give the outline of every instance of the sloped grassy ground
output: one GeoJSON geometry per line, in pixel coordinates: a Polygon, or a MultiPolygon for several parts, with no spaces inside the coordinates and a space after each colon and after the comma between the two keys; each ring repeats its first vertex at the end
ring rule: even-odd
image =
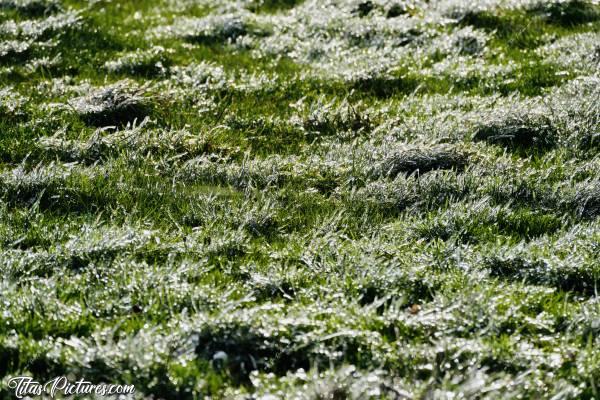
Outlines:
{"type": "Polygon", "coordinates": [[[41,382],[61,374],[101,382],[136,384],[139,398],[341,399],[600,398],[600,71],[600,7],[594,1],[538,1],[174,0],[132,1],[0,0],[0,376],[5,376],[0,397],[10,397],[6,384],[9,376],[31,375],[41,382]]]}

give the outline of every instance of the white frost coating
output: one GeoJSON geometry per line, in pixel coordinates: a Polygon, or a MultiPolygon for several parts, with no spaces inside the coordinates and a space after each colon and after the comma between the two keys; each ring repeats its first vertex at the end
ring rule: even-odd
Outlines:
{"type": "Polygon", "coordinates": [[[552,43],[537,49],[537,53],[549,62],[553,63],[566,68],[575,68],[587,72],[599,71],[600,65],[600,33],[588,32],[579,34],[563,37],[552,43]]]}

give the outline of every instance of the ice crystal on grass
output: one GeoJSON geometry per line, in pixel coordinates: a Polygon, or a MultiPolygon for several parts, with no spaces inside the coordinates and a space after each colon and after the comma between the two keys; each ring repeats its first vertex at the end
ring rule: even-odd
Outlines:
{"type": "Polygon", "coordinates": [[[73,200],[69,194],[69,189],[67,184],[70,179],[76,180],[77,179],[85,180],[94,177],[99,171],[95,169],[85,169],[87,170],[74,169],[73,166],[52,163],[48,165],[39,165],[30,170],[26,170],[23,165],[12,170],[3,172],[0,176],[0,192],[6,200],[13,204],[26,204],[31,205],[42,202],[53,201],[59,203],[64,202],[68,203],[73,200]]]}
{"type": "MultiPolygon", "coordinates": [[[[363,133],[367,133],[373,128],[370,116],[362,110],[360,104],[354,105],[345,100],[339,103],[335,100],[327,102],[322,98],[314,103],[304,107],[306,116],[302,118],[301,127],[309,137],[317,137],[321,135],[330,135],[335,134],[341,136],[344,132],[348,132],[353,135],[357,135],[363,133]]],[[[297,108],[303,108],[301,104],[297,108]]]]}
{"type": "Polygon", "coordinates": [[[187,41],[195,43],[235,43],[239,38],[256,30],[251,26],[248,15],[226,14],[225,15],[211,16],[200,18],[182,18],[176,21],[175,25],[158,28],[156,33],[161,36],[168,36],[172,35],[182,38],[187,41]]]}
{"type": "Polygon", "coordinates": [[[236,187],[242,188],[251,187],[266,187],[282,183],[286,178],[290,177],[294,167],[294,158],[271,157],[267,159],[247,161],[240,164],[228,163],[226,159],[219,157],[202,156],[191,160],[185,163],[178,175],[184,180],[211,183],[222,183],[236,187]]]}
{"type": "Polygon", "coordinates": [[[568,26],[586,23],[598,20],[600,17],[600,11],[597,7],[597,2],[586,0],[554,0],[550,1],[540,1],[530,9],[536,12],[540,13],[550,22],[568,26]]]}
{"type": "Polygon", "coordinates": [[[470,189],[467,185],[466,180],[459,178],[454,171],[434,171],[422,177],[398,175],[394,180],[379,180],[368,183],[365,187],[348,194],[349,201],[358,205],[375,207],[387,213],[394,214],[400,213],[411,207],[427,209],[436,208],[451,201],[458,201],[467,195],[470,189]]]}
{"type": "Polygon", "coordinates": [[[12,9],[27,15],[38,16],[48,14],[60,10],[60,2],[57,0],[2,0],[0,3],[0,9],[12,9]]]}
{"type": "Polygon", "coordinates": [[[588,182],[581,182],[577,187],[575,196],[573,202],[577,212],[581,217],[588,218],[595,218],[600,216],[600,182],[596,181],[588,182]]]}
{"type": "Polygon", "coordinates": [[[106,62],[104,66],[109,72],[118,73],[127,73],[135,75],[153,76],[165,74],[170,64],[168,56],[169,51],[159,45],[146,50],[139,50],[125,54],[117,59],[113,61],[106,62]]]}
{"type": "Polygon", "coordinates": [[[77,29],[82,23],[82,19],[80,13],[73,11],[69,11],[59,14],[53,15],[43,19],[29,20],[25,20],[17,22],[10,20],[5,22],[0,25],[0,35],[4,35],[15,38],[39,40],[47,39],[47,36],[61,34],[67,29],[77,29]]]}
{"type": "Polygon", "coordinates": [[[524,280],[530,284],[547,285],[555,287],[562,290],[590,295],[594,295],[597,292],[599,271],[591,259],[582,257],[571,257],[567,260],[547,259],[542,258],[530,260],[520,256],[514,256],[505,258],[493,257],[487,260],[486,265],[494,276],[498,276],[516,280],[524,280]]]}
{"type": "MultiPolygon", "coordinates": [[[[257,392],[256,397],[264,399],[281,399],[280,392],[285,391],[288,397],[300,400],[339,398],[351,400],[365,399],[374,400],[386,395],[390,398],[405,399],[412,398],[412,394],[397,384],[383,371],[374,371],[366,374],[350,364],[333,370],[320,371],[314,370],[306,371],[302,368],[294,373],[288,373],[285,377],[275,380],[267,374],[255,373],[251,374],[250,379],[257,392]]],[[[240,400],[246,396],[239,396],[240,400]]]]}
{"type": "Polygon", "coordinates": [[[21,56],[28,51],[31,47],[32,41],[7,40],[9,41],[0,42],[0,60],[13,59],[21,56]]]}
{"type": "Polygon", "coordinates": [[[44,381],[55,376],[86,376],[86,380],[134,384],[141,398],[315,399],[320,398],[596,398],[598,382],[600,195],[600,81],[598,75],[598,2],[594,0],[230,0],[110,1],[0,0],[0,326],[1,398],[10,397],[7,381],[18,374],[44,381]]]}
{"type": "Polygon", "coordinates": [[[37,91],[45,96],[60,97],[67,95],[71,95],[82,96],[92,91],[93,87],[88,80],[77,81],[71,76],[67,75],[59,78],[53,78],[39,83],[36,88],[37,91]]]}
{"type": "Polygon", "coordinates": [[[94,260],[111,259],[120,254],[137,251],[151,241],[153,234],[151,231],[137,231],[127,227],[117,230],[105,227],[83,226],[81,232],[76,235],[63,245],[59,247],[59,254],[69,259],[71,266],[78,267],[86,265],[89,261],[94,260]]]}
{"type": "Polygon", "coordinates": [[[192,89],[217,90],[223,87],[229,82],[229,78],[222,67],[206,62],[202,62],[197,64],[193,63],[184,67],[176,66],[171,68],[171,80],[178,84],[183,85],[192,89]]]}
{"type": "Polygon", "coordinates": [[[4,87],[0,89],[0,116],[5,115],[15,115],[21,112],[24,105],[27,99],[18,93],[14,91],[12,87],[4,87]]]}
{"type": "Polygon", "coordinates": [[[430,171],[440,169],[454,169],[458,171],[462,170],[467,164],[467,157],[465,153],[450,147],[437,147],[439,148],[415,149],[409,149],[397,152],[387,157],[378,168],[382,175],[389,176],[394,179],[398,174],[403,173],[409,175],[415,173],[420,174],[424,174],[430,171]]]}
{"type": "Polygon", "coordinates": [[[285,10],[290,9],[300,4],[303,0],[249,0],[247,5],[245,7],[249,10],[256,13],[261,11],[268,12],[273,12],[285,10]]]}
{"type": "Polygon", "coordinates": [[[525,118],[511,117],[497,121],[493,121],[483,124],[478,127],[474,136],[474,140],[479,141],[485,141],[491,144],[497,144],[517,149],[529,149],[544,150],[552,147],[558,144],[560,137],[559,133],[549,120],[544,120],[544,118],[531,118],[527,115],[525,118]]]}
{"type": "Polygon", "coordinates": [[[449,54],[456,53],[464,55],[480,55],[486,48],[487,43],[489,40],[489,35],[483,31],[470,27],[466,27],[455,31],[446,37],[441,37],[433,41],[433,50],[445,54],[449,54]]]}
{"type": "Polygon", "coordinates": [[[144,94],[144,88],[137,87],[128,81],[122,81],[105,87],[94,89],[85,96],[75,98],[70,100],[69,104],[80,117],[86,122],[92,125],[99,126],[106,126],[123,125],[136,119],[141,119],[145,117],[149,111],[150,107],[149,100],[144,94]]]}
{"type": "Polygon", "coordinates": [[[599,51],[600,47],[600,34],[587,32],[589,33],[576,34],[563,37],[550,44],[544,46],[535,50],[542,56],[544,56],[547,61],[552,62],[564,68],[573,68],[585,71],[593,71],[598,69],[600,65],[600,55],[599,51]]]}
{"type": "Polygon", "coordinates": [[[82,141],[72,140],[62,137],[63,132],[59,132],[53,136],[40,138],[38,142],[39,147],[50,154],[69,161],[76,161],[93,162],[126,152],[133,159],[137,156],[144,156],[151,153],[156,154],[167,154],[188,153],[192,155],[208,150],[210,146],[206,137],[192,134],[184,130],[165,130],[146,126],[151,124],[147,118],[140,123],[135,122],[120,129],[98,129],[86,140],[82,141]]]}

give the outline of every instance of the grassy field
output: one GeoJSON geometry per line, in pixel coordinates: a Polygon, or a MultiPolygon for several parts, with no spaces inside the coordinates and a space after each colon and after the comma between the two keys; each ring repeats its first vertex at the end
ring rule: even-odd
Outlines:
{"type": "Polygon", "coordinates": [[[596,0],[94,0],[0,0],[0,379],[0,398],[13,398],[7,380],[20,374],[44,381],[60,375],[108,383],[135,384],[136,398],[159,399],[600,399],[600,6],[596,0]]]}

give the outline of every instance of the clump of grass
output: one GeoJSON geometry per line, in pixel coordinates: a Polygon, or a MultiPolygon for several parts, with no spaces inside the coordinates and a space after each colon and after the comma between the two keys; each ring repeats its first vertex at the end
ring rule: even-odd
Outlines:
{"type": "Polygon", "coordinates": [[[124,227],[120,229],[116,229],[109,227],[83,226],[81,231],[78,235],[73,237],[62,246],[58,246],[61,251],[58,255],[58,259],[64,259],[69,267],[74,268],[81,268],[86,266],[92,262],[100,262],[110,260],[118,256],[131,252],[139,251],[151,241],[154,232],[137,230],[130,227],[124,227]]]}
{"type": "Polygon", "coordinates": [[[211,148],[206,137],[194,135],[185,130],[178,130],[162,129],[152,126],[152,122],[147,118],[140,123],[135,122],[111,133],[112,129],[98,129],[86,140],[76,140],[66,139],[62,131],[50,137],[41,137],[38,141],[38,145],[47,155],[54,156],[66,161],[79,161],[87,163],[91,163],[117,156],[122,153],[126,153],[132,159],[150,154],[159,155],[182,153],[186,153],[192,156],[200,154],[211,148]]]}
{"type": "Polygon", "coordinates": [[[163,47],[159,46],[155,46],[146,50],[138,50],[131,52],[125,54],[113,61],[106,62],[104,66],[106,70],[112,73],[125,73],[133,75],[139,75],[151,77],[165,74],[170,66],[171,62],[168,56],[168,51],[163,47]]]}
{"type": "Polygon", "coordinates": [[[532,117],[526,116],[522,117],[514,116],[510,116],[506,118],[481,124],[476,129],[473,139],[476,141],[484,141],[491,144],[496,144],[516,150],[525,150],[529,149],[533,150],[544,151],[556,146],[559,142],[560,137],[558,129],[548,120],[542,117],[532,117]]]}
{"type": "MultiPolygon", "coordinates": [[[[39,205],[41,201],[45,204],[50,201],[59,199],[52,199],[53,194],[58,197],[67,191],[67,182],[75,173],[83,180],[85,176],[93,176],[97,171],[90,170],[74,172],[72,168],[67,167],[55,164],[45,165],[40,164],[30,170],[26,170],[25,163],[18,167],[8,171],[4,171],[0,176],[1,188],[0,193],[9,204],[22,204],[31,206],[37,203],[39,205]]],[[[68,194],[65,198],[69,198],[68,194]]]]}
{"type": "Polygon", "coordinates": [[[296,294],[293,284],[287,279],[279,277],[274,278],[254,275],[252,278],[253,292],[259,302],[270,301],[268,300],[279,299],[293,300],[296,294]]]}
{"type": "Polygon", "coordinates": [[[509,11],[501,12],[498,10],[480,10],[474,9],[456,13],[456,18],[461,26],[470,26],[481,29],[493,35],[503,43],[510,47],[522,49],[534,48],[542,43],[541,31],[543,33],[543,27],[538,19],[529,17],[520,12],[513,12],[509,11]]]}
{"type": "Polygon", "coordinates": [[[3,36],[18,39],[46,40],[64,33],[68,30],[78,29],[81,26],[83,21],[80,13],[75,11],[70,10],[68,11],[56,14],[40,19],[17,21],[10,20],[1,25],[1,31],[3,36]]]}
{"type": "Polygon", "coordinates": [[[518,255],[511,257],[491,257],[486,260],[485,264],[493,276],[507,278],[514,280],[523,280],[531,284],[553,286],[562,290],[576,292],[591,295],[595,294],[600,277],[598,268],[591,265],[572,265],[552,262],[542,259],[528,259],[518,255]]]}
{"type": "Polygon", "coordinates": [[[386,179],[370,182],[364,187],[350,193],[348,201],[357,206],[372,207],[386,215],[394,216],[403,212],[410,208],[422,210],[434,209],[462,199],[469,194],[471,189],[466,179],[460,178],[453,170],[433,170],[421,177],[415,175],[407,176],[400,174],[393,180],[386,179]]]}
{"type": "Polygon", "coordinates": [[[353,105],[347,100],[338,103],[335,99],[329,102],[322,98],[311,104],[307,111],[307,114],[303,119],[301,124],[303,129],[309,138],[332,135],[343,136],[345,132],[354,135],[358,135],[362,133],[367,133],[373,129],[373,123],[368,113],[359,111],[361,106],[359,105],[353,105]]]}
{"type": "Polygon", "coordinates": [[[14,116],[18,116],[24,112],[23,108],[27,99],[21,95],[17,92],[11,87],[7,86],[0,89],[0,116],[5,117],[14,116]]]}
{"type": "Polygon", "coordinates": [[[566,26],[572,26],[597,21],[600,17],[600,9],[595,2],[583,0],[570,0],[564,1],[547,1],[539,2],[536,6],[532,8],[532,12],[540,13],[549,22],[566,26]]]}
{"type": "Polygon", "coordinates": [[[599,45],[600,37],[600,33],[585,32],[562,37],[559,39],[537,49],[535,51],[547,61],[565,68],[574,68],[585,71],[592,71],[598,68],[600,61],[599,45]]]}
{"type": "Polygon", "coordinates": [[[361,74],[352,78],[350,82],[352,89],[377,97],[386,98],[398,93],[403,94],[413,93],[419,86],[420,82],[410,75],[403,75],[393,74],[385,72],[372,71],[367,73],[361,74]]]}
{"type": "Polygon", "coordinates": [[[473,55],[482,53],[486,46],[488,39],[486,35],[479,31],[474,30],[470,27],[466,27],[456,32],[454,40],[452,44],[457,50],[460,54],[473,55]]]}
{"type": "Polygon", "coordinates": [[[356,7],[352,12],[362,18],[367,16],[375,9],[375,5],[372,1],[368,0],[366,1],[362,1],[357,4],[356,7]]]}
{"type": "Polygon", "coordinates": [[[417,148],[398,151],[392,154],[382,161],[380,165],[377,169],[382,175],[393,178],[402,173],[408,175],[415,173],[420,174],[424,174],[430,171],[436,170],[453,169],[460,172],[467,164],[468,160],[467,153],[458,149],[448,146],[438,146],[440,147],[417,148]]]}
{"type": "Polygon", "coordinates": [[[255,13],[262,12],[266,12],[270,13],[285,10],[291,9],[300,4],[305,0],[251,0],[246,7],[249,10],[255,13]]]}
{"type": "Polygon", "coordinates": [[[39,16],[59,11],[61,9],[59,0],[2,0],[0,3],[0,9],[16,10],[20,13],[31,16],[39,16]]]}
{"type": "Polygon", "coordinates": [[[259,209],[255,209],[251,210],[245,215],[241,224],[249,233],[255,236],[263,236],[268,237],[274,235],[278,230],[280,228],[278,218],[275,211],[269,203],[267,203],[259,209]]]}
{"type": "Polygon", "coordinates": [[[248,141],[256,152],[263,152],[270,153],[274,152],[294,154],[298,152],[302,145],[306,135],[299,125],[279,117],[256,117],[252,116],[248,117],[232,114],[224,118],[226,126],[230,130],[232,135],[244,135],[243,138],[248,141]]]}
{"type": "Polygon", "coordinates": [[[179,22],[176,28],[178,35],[188,42],[211,44],[212,43],[231,43],[250,32],[250,27],[244,18],[231,14],[227,15],[212,16],[196,19],[185,19],[179,22]]]}
{"type": "Polygon", "coordinates": [[[600,133],[591,133],[591,132],[581,136],[579,141],[578,146],[585,151],[596,150],[600,148],[600,133]]]}
{"type": "Polygon", "coordinates": [[[367,373],[351,365],[344,365],[337,368],[319,372],[316,368],[309,371],[300,370],[293,374],[289,374],[279,380],[278,384],[274,384],[265,373],[256,373],[251,376],[252,382],[256,389],[258,395],[265,397],[272,396],[284,387],[290,397],[295,397],[320,400],[325,399],[374,400],[382,398],[399,399],[408,399],[412,397],[412,393],[404,389],[402,384],[396,382],[382,370],[378,370],[367,373]]]}
{"type": "Polygon", "coordinates": [[[479,242],[504,235],[521,239],[530,239],[556,232],[563,226],[562,220],[555,215],[532,210],[524,207],[490,206],[486,199],[477,203],[461,203],[451,206],[444,212],[434,212],[432,216],[416,222],[413,229],[418,236],[430,240],[437,239],[448,240],[452,239],[468,243],[479,242]]]}
{"type": "Polygon", "coordinates": [[[8,40],[0,43],[0,61],[5,62],[12,62],[26,58],[27,54],[31,49],[33,41],[29,40],[8,40]]]}
{"type": "Polygon", "coordinates": [[[600,182],[585,182],[579,185],[578,189],[574,197],[573,202],[576,208],[578,215],[584,218],[591,219],[600,216],[600,182]]]}
{"type": "Polygon", "coordinates": [[[142,87],[137,87],[126,81],[122,81],[105,87],[94,89],[87,95],[75,98],[70,100],[69,104],[74,110],[86,123],[96,126],[106,126],[123,125],[136,119],[140,120],[147,116],[150,110],[150,106],[149,99],[144,95],[145,89],[142,87]]]}
{"type": "Polygon", "coordinates": [[[263,318],[253,321],[246,318],[228,321],[216,321],[206,325],[204,329],[196,333],[198,346],[196,350],[200,357],[210,360],[215,368],[224,368],[238,380],[246,381],[250,373],[255,370],[284,372],[301,368],[308,369],[310,364],[306,352],[295,351],[285,344],[297,332],[278,330],[278,323],[271,327],[263,326],[267,318],[263,318]]]}
{"type": "Polygon", "coordinates": [[[399,2],[392,2],[387,10],[386,15],[387,18],[395,18],[404,15],[408,14],[414,9],[410,3],[404,1],[399,2]]]}
{"type": "Polygon", "coordinates": [[[250,238],[244,229],[231,230],[223,229],[218,232],[209,231],[209,235],[205,236],[203,245],[200,250],[205,255],[213,259],[217,259],[221,257],[231,260],[241,257],[247,253],[249,249],[249,244],[250,238]]]}

